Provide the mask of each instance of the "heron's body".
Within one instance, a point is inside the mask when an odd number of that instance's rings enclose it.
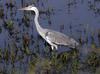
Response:
[[[34,20],[36,27],[36,28],[38,32],[41,36],[41,37],[47,41],[51,46],[52,50],[55,48],[57,49],[58,47],[58,45],[63,45],[68,46],[72,48],[74,48],[80,44],[72,38],[71,39],[68,35],[67,37],[65,34],[49,29],[46,29],[41,27],[38,22],[39,12],[37,8],[32,5],[21,9],[19,10],[30,10],[35,12],[35,16]]]

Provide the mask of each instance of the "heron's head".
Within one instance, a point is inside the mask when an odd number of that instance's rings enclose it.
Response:
[[[30,5],[26,7],[20,9],[18,10],[22,10],[33,11],[38,11],[38,10],[33,4],[31,5]]]

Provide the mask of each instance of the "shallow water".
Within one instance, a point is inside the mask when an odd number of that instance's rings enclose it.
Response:
[[[68,73],[73,74],[81,74],[83,73],[87,74],[96,73],[98,74],[99,65],[100,58],[99,60],[100,46],[100,19],[100,0],[50,0],[0,0],[0,73],[2,74],[6,73],[7,74],[54,74],[64,74]],[[34,14],[33,12],[23,11],[18,11],[18,9],[32,4],[36,4],[34,5],[39,9],[40,13],[39,22],[42,27],[47,28],[54,30],[59,31],[73,38],[78,41],[81,45],[79,49],[71,49],[67,47],[59,46],[58,50],[56,51],[51,51],[50,48],[49,44],[48,44],[39,36],[34,23]]]

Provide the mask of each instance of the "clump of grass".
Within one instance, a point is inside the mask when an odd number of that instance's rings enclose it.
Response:
[[[12,20],[7,20],[9,21],[4,21],[5,28],[9,29],[7,30],[12,30],[13,28],[14,23],[13,22]]]
[[[72,66],[71,64],[72,68],[72,74],[77,74],[79,69],[79,64],[80,64],[78,59],[74,59],[72,62]]]
[[[10,55],[10,59],[12,64],[14,64],[16,59],[16,56],[14,50],[11,50],[13,51],[9,51],[11,52]]]
[[[38,57],[34,57],[32,61],[32,58],[29,64],[30,66],[29,70],[29,74],[36,74],[37,72],[43,74],[52,73],[50,74],[54,73],[58,73],[57,74],[62,72],[62,71],[64,67],[65,63],[64,64],[60,61],[62,61],[62,56],[63,58],[64,63],[66,59],[67,61],[68,59],[67,60],[68,54],[66,53],[62,55],[59,55],[59,57],[55,51],[53,52],[51,52],[51,57],[47,58],[49,57],[44,58],[39,56]],[[67,63],[67,62],[66,61],[66,63]]]
[[[9,62],[9,52],[7,48],[6,48],[4,52],[3,58],[7,64],[8,60]]]
[[[69,52],[64,52],[60,54],[56,57],[64,64],[66,64],[70,58],[71,57]]]
[[[74,49],[72,49],[74,50],[70,52],[71,60],[70,59],[71,65],[71,73],[73,74],[77,74],[79,69],[80,64],[78,56],[79,54],[78,50]]]
[[[88,68],[89,69],[94,72],[95,72],[96,68],[100,65],[100,61],[99,57],[95,52],[91,52],[91,53],[88,57],[86,61]]]

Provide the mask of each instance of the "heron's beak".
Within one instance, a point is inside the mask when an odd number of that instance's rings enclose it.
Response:
[[[23,8],[17,9],[20,10],[30,10],[30,8],[28,7]]]

